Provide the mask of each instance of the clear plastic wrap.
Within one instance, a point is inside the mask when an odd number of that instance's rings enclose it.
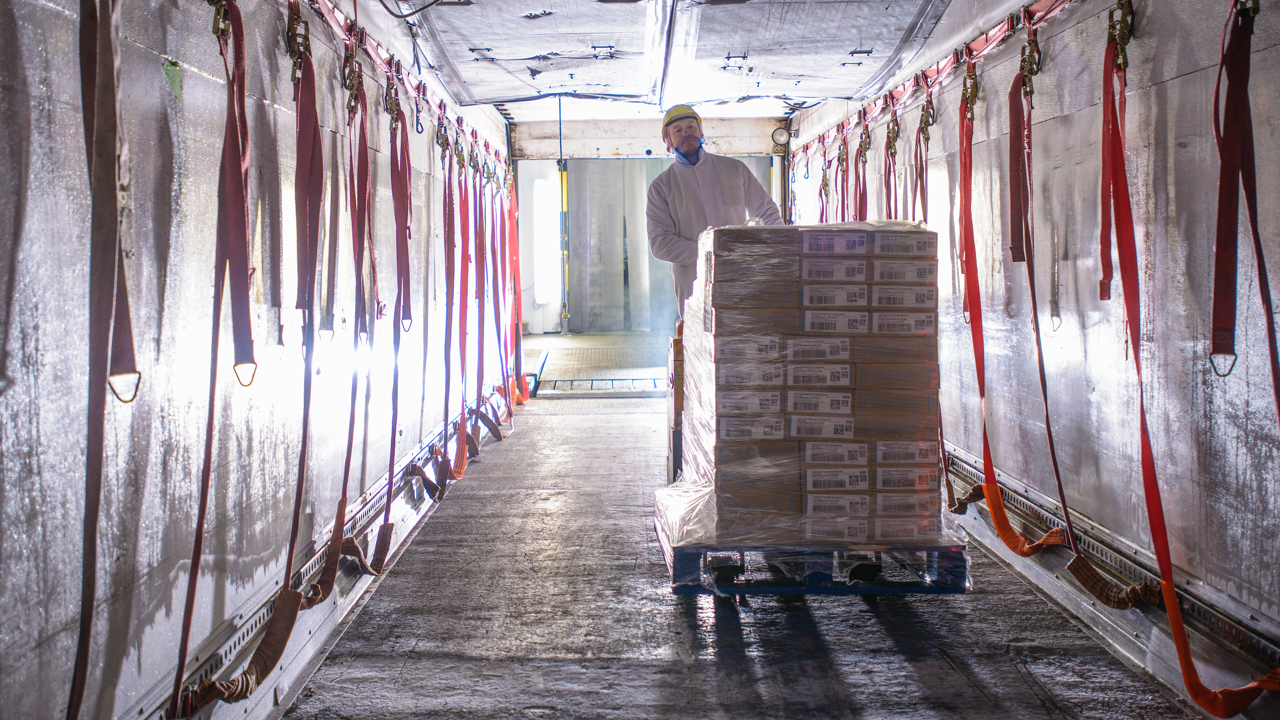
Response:
[[[699,277],[686,304],[684,336],[683,478],[658,493],[659,522],[676,548],[684,544],[764,547],[925,545],[942,542],[937,349],[937,237],[921,225],[893,222],[794,227],[745,227],[708,230],[699,239]]]

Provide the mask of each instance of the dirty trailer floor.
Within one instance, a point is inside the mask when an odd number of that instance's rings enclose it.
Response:
[[[1018,579],[976,548],[972,551],[974,591],[967,596],[756,598],[739,607],[731,599],[671,596],[651,522],[654,489],[664,484],[664,400],[631,399],[538,399],[517,414],[517,430],[507,441],[489,445],[408,548],[287,713],[288,718],[890,718],[1189,718],[1148,679],[1131,671]]]

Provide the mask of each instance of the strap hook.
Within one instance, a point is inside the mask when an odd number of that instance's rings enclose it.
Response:
[[[968,69],[963,79],[961,93],[961,99],[966,102],[966,118],[969,122],[973,122],[975,118],[974,110],[978,97],[978,78],[976,73],[976,69]]]
[[[225,0],[208,0],[208,2],[215,10],[212,27],[212,34],[220,38],[225,38],[229,37],[231,28],[227,13]]]

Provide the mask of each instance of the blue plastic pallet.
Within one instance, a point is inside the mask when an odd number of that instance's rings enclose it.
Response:
[[[957,539],[934,545],[893,545],[738,546],[691,546],[673,547],[655,519],[655,528],[670,576],[673,595],[713,594],[728,595],[843,595],[964,594],[970,587],[966,545]],[[869,553],[875,552],[889,573],[914,578],[903,580],[879,577],[873,580],[848,580],[834,576],[836,553]],[[717,570],[710,561],[735,554],[745,560],[749,554],[760,554],[769,571],[743,566],[744,571],[729,578],[714,579]]]

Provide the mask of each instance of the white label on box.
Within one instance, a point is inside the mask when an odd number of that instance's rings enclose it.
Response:
[[[747,386],[751,385],[780,386],[785,383],[785,369],[779,365],[774,365],[721,363],[716,365],[717,375],[717,382],[722,385],[734,385]]]
[[[907,261],[878,260],[874,263],[872,278],[876,281],[886,282],[899,281],[935,283],[937,278],[937,261],[931,260]]]
[[[879,255],[911,255],[937,257],[937,239],[935,233],[898,233],[876,232],[873,239],[871,253]]]
[[[801,280],[821,280],[861,282],[867,280],[867,261],[863,259],[809,258],[803,258],[802,263]]]
[[[876,481],[875,486],[877,490],[934,490],[938,489],[940,478],[938,467],[891,467],[889,468],[876,468]]]
[[[869,467],[857,468],[808,469],[804,471],[805,479],[805,490],[811,492],[818,492],[856,490],[868,490],[870,486],[869,479]]]
[[[847,360],[851,359],[850,348],[850,340],[846,338],[834,338],[828,339],[817,338],[813,339],[787,339],[787,358],[791,360]]]
[[[787,384],[792,385],[824,385],[848,387],[851,383],[852,369],[850,365],[787,365]]]
[[[784,432],[784,421],[780,418],[720,418],[718,438],[726,440],[767,439],[782,439]]]
[[[853,436],[854,421],[850,419],[843,419],[824,417],[791,416],[790,421],[791,437],[834,438],[848,439]]]
[[[875,449],[875,463],[937,463],[939,459],[938,445],[937,441],[920,441],[918,442],[877,442]]]
[[[936,330],[936,318],[934,313],[872,313],[871,331],[877,333],[923,335],[934,334]],[[806,311],[806,316],[810,314]],[[806,317],[806,326],[808,322]]]
[[[815,332],[866,333],[868,329],[868,313],[862,312],[804,311],[804,330]]]
[[[830,495],[818,495],[810,494],[805,496],[805,515],[825,515],[849,517],[867,517],[871,511],[870,495],[864,494]]]
[[[931,286],[873,286],[871,293],[871,304],[875,307],[932,308],[936,306],[936,288]]]
[[[881,516],[888,515],[909,515],[921,517],[937,516],[941,511],[941,500],[939,495],[935,493],[877,493],[876,498],[876,513]]]
[[[860,307],[867,305],[868,295],[866,285],[804,285],[802,289],[803,306],[849,307],[853,306]]]
[[[941,534],[941,521],[938,517],[928,519],[880,519],[875,522],[876,540],[911,540],[936,537]]]
[[[852,414],[852,393],[828,392],[788,391],[787,413],[813,413]]]
[[[811,519],[803,522],[805,530],[805,538],[809,540],[832,541],[839,541],[853,543],[866,541],[868,537],[868,520],[821,520]]]
[[[867,443],[838,443],[808,442],[804,445],[804,462],[815,464],[866,465],[868,460],[869,450]]]
[[[778,359],[780,351],[780,341],[775,338],[733,338],[729,339],[717,339],[716,344],[716,359]]]
[[[801,252],[805,254],[846,255],[854,254],[862,255],[867,253],[868,239],[869,233],[860,231],[848,231],[844,232],[802,232]]]
[[[738,392],[728,391],[716,393],[717,407],[717,413],[774,413],[781,412],[781,392]]]

